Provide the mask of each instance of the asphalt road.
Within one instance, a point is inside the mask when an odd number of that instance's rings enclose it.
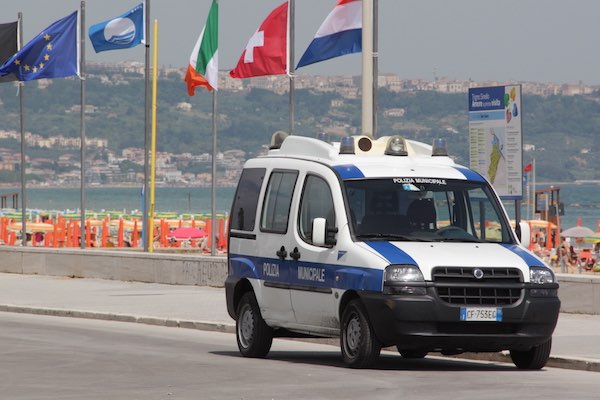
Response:
[[[600,388],[598,373],[549,368],[539,371],[521,371],[508,364],[429,357],[423,360],[405,360],[393,352],[385,352],[375,369],[367,370],[351,370],[342,365],[338,348],[321,344],[282,340],[276,340],[268,359],[247,359],[239,356],[234,335],[230,334],[116,322],[8,313],[0,313],[0,398],[13,400],[38,399],[300,399],[503,399],[514,397],[521,399],[598,399]]]

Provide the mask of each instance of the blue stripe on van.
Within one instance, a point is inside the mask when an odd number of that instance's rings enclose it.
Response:
[[[500,244],[505,248],[517,255],[524,260],[529,267],[534,266],[543,266],[544,264],[543,262],[519,245],[513,244]]]
[[[364,178],[364,175],[360,169],[354,165],[341,165],[332,167],[339,175],[343,180],[350,179]]]
[[[381,291],[383,283],[383,270],[363,267],[320,263],[286,260],[231,254],[229,260],[229,274],[241,278],[253,278],[285,285],[298,286],[310,288],[331,288],[351,290]]]
[[[405,264],[418,265],[413,258],[405,252],[396,246],[389,242],[385,241],[366,241],[365,243],[377,252],[382,256],[387,259],[390,264]]]
[[[455,169],[464,175],[467,180],[471,181],[484,182],[485,180],[480,174],[470,169],[462,167],[454,167]]]

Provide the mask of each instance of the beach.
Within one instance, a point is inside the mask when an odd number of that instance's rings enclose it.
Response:
[[[600,183],[542,183],[537,185],[537,189],[553,186],[560,187],[560,200],[565,206],[565,215],[561,217],[561,227],[566,228],[576,225],[580,217],[584,225],[596,231],[598,222],[600,218]],[[155,212],[194,213],[206,213],[211,211],[211,189],[199,187],[157,187],[156,192]],[[92,187],[85,190],[86,202],[86,212],[117,211],[127,213],[139,213],[144,203],[140,187]],[[76,211],[80,209],[80,188],[27,188],[27,210],[64,211]],[[234,187],[217,188],[216,199],[216,213],[229,213],[235,190]],[[15,192],[20,193],[20,187],[0,189],[0,195]],[[508,213],[513,217],[514,211],[514,202],[504,202]],[[536,219],[527,217],[527,205],[523,202],[521,213],[523,219]]]

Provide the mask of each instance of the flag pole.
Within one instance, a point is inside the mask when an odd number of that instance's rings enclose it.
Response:
[[[80,44],[79,48],[80,54],[80,86],[81,90],[80,95],[81,106],[80,115],[80,133],[81,137],[80,150],[80,155],[81,187],[80,194],[81,210],[80,214],[81,219],[80,240],[80,245],[81,249],[85,249],[86,245],[86,217],[85,212],[86,208],[85,197],[85,123],[85,55],[85,1],[81,1],[80,18]]]
[[[26,149],[24,125],[24,88],[25,86],[23,81],[18,81],[19,89],[20,124],[21,152],[21,188],[22,234],[22,246],[27,246],[26,229],[26,160],[25,153]],[[18,18],[19,32],[18,51],[23,47],[23,17],[21,12],[18,12]]]
[[[212,94],[212,168],[211,191],[211,255],[216,256],[216,231],[217,227],[216,220],[216,182],[217,172],[216,167],[217,145],[217,127],[216,123],[217,103],[217,91],[213,89]]]
[[[372,99],[372,135],[375,139],[377,136],[377,114],[378,104],[377,100],[378,90],[378,6],[379,0],[373,0],[373,51],[372,55],[373,73],[373,79],[372,86],[373,90]]]
[[[216,214],[216,192],[217,166],[216,162],[217,150],[217,90],[213,88],[212,95],[212,156],[211,165],[212,169],[211,186],[211,257],[216,255],[216,241],[217,236],[216,233],[217,229]],[[217,38],[218,36],[218,23],[217,25]],[[218,79],[218,68],[217,70],[217,81]]]
[[[150,44],[149,32],[150,22],[150,0],[145,0],[145,5],[144,9],[145,17],[145,31],[144,35],[145,45],[145,63],[144,82],[145,104],[144,142],[144,191],[143,233],[144,251],[149,252],[149,244],[152,240],[152,232],[149,231],[149,220],[148,216],[149,206],[149,177],[150,173],[149,158],[149,154],[150,134],[149,130],[150,124],[150,115],[149,110],[150,106],[149,93],[149,74],[150,56],[149,52]]]
[[[153,253],[153,240],[155,197],[156,146],[157,108],[157,76],[158,68],[157,64],[158,54],[158,21],[156,18],[154,21],[153,44],[154,42],[153,57],[152,82],[152,120],[151,127],[152,131],[151,144],[151,166],[150,201],[148,233],[149,233],[149,252]]]
[[[536,160],[534,155],[532,166],[532,191],[531,189],[532,195],[532,211],[531,218],[529,219],[534,219],[535,212],[536,208],[535,197],[536,199]]]
[[[525,185],[526,205],[526,217],[527,221],[532,219],[530,215],[531,199],[531,190],[530,192],[531,184],[530,180],[529,172],[525,172],[524,176],[523,177],[525,181]]]
[[[362,31],[362,134],[373,138],[373,0],[363,0]]]
[[[295,84],[294,80],[295,70],[295,62],[294,58],[295,46],[295,0],[289,0],[288,7],[289,7],[288,14],[288,66],[289,88],[289,105],[290,135],[294,135],[295,113]]]

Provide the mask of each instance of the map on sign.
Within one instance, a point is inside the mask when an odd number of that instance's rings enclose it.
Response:
[[[507,199],[522,199],[522,138],[521,115],[521,89],[520,85],[477,88],[469,89],[469,133],[470,167],[488,179],[502,198]]]

